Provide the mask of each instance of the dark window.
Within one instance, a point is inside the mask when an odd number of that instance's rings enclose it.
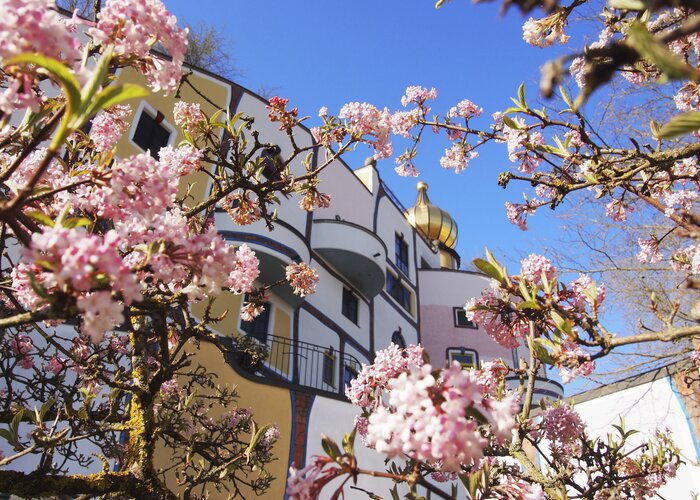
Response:
[[[351,291],[346,288],[343,288],[342,303],[342,314],[352,321],[356,324],[358,323],[358,307],[359,303],[358,299]]]
[[[400,280],[392,275],[391,273],[387,273],[386,287],[388,292],[406,311],[411,312],[411,299],[409,290],[401,284]]]
[[[402,235],[396,234],[395,239],[395,249],[396,265],[402,272],[408,276],[408,246],[404,239]]]
[[[269,304],[265,304],[265,308],[263,312],[253,319],[253,321],[245,321],[241,320],[240,328],[248,335],[256,339],[262,343],[266,343],[268,331],[271,305]]]
[[[448,348],[447,352],[448,356],[448,360],[451,365],[454,360],[458,362],[465,368],[476,368],[478,363],[478,356],[476,351],[464,349],[465,348]]]
[[[352,381],[357,377],[358,373],[356,367],[348,365],[344,365],[344,373],[343,382],[345,387],[349,386]]]
[[[454,317],[454,326],[459,327],[472,329],[476,329],[478,328],[477,324],[471,321],[466,318],[466,311],[461,307],[453,307]]]
[[[401,333],[401,329],[399,328],[392,333],[391,342],[399,347],[403,349],[405,349],[407,346],[406,342]]]
[[[431,269],[431,267],[429,263],[422,257],[421,258],[421,269]]]
[[[335,366],[335,357],[333,348],[331,347],[329,350],[323,353],[323,363],[322,378],[323,382],[331,386],[335,386],[334,382]]]
[[[144,109],[141,114],[132,141],[145,151],[150,151],[151,156],[157,159],[161,148],[167,146],[170,136],[170,131],[162,125],[163,117],[162,113],[157,112],[156,118],[152,116]]]
[[[283,168],[283,163],[280,156],[280,148],[277,146],[264,149],[263,150],[260,155],[263,165],[262,175],[268,180],[274,181],[279,179]]]

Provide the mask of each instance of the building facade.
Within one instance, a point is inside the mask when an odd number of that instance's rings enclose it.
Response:
[[[331,206],[310,212],[299,209],[296,197],[282,198],[273,232],[261,221],[245,226],[235,225],[225,210],[216,211],[216,228],[233,244],[249,244],[260,260],[260,283],[269,285],[284,278],[284,267],[293,262],[306,262],[318,271],[320,281],[314,294],[300,299],[285,285],[273,288],[264,313],[252,322],[241,321],[240,312],[243,297],[229,294],[215,303],[213,314],[229,312],[215,327],[223,338],[234,339],[245,334],[266,347],[269,353],[263,364],[251,368],[239,359],[223,359],[217,350],[201,346],[199,358],[219,376],[219,383],[235,384],[241,397],[239,405],[253,408],[258,422],[278,424],[282,436],[274,452],[280,459],[271,466],[276,477],[269,498],[283,498],[288,466],[302,467],[314,455],[322,454],[321,434],[340,440],[351,429],[358,410],[345,401],[344,389],[364,364],[372,363],[375,352],[393,343],[403,346],[421,342],[436,367],[454,359],[469,367],[498,358],[515,365],[522,353],[499,346],[478,326],[465,319],[463,304],[489,284],[487,276],[458,269],[461,261],[456,251],[457,225],[453,218],[428,200],[426,183],[419,183],[416,204],[406,210],[381,178],[374,160],[353,169],[339,159],[319,174],[321,191],[331,195]],[[262,141],[279,145],[282,158],[292,153],[286,134],[267,119],[267,101],[236,84],[193,67],[177,98],[151,95],[133,107],[132,127],[116,147],[119,156],[158,151],[161,146],[177,144],[185,138],[173,124],[172,108],[177,101],[197,102],[209,117],[219,108],[253,117]],[[193,202],[206,196],[210,187],[210,177],[200,172],[185,180]],[[564,391],[556,382],[542,379],[537,396],[560,397]],[[383,467],[383,458],[367,449],[358,453],[363,466]],[[314,144],[309,130],[297,126],[294,139],[301,148]],[[143,75],[125,71],[118,75],[119,82],[143,83]],[[302,163],[290,167],[292,176],[304,175]],[[323,152],[316,149],[313,160],[315,166]]]

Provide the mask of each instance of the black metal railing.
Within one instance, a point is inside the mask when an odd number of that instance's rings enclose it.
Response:
[[[237,365],[263,381],[311,389],[315,392],[344,397],[345,386],[355,377],[360,369],[360,361],[350,354],[338,351],[331,346],[327,347],[302,341],[267,334],[264,344],[266,351],[263,362],[252,365],[238,361]]]

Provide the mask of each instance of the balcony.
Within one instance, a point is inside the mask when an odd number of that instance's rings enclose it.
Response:
[[[222,342],[232,350],[229,360],[241,375],[251,380],[265,384],[281,386],[292,389],[306,389],[313,393],[344,400],[345,387],[357,374],[361,366],[358,359],[347,353],[341,353],[332,348],[272,335],[268,335],[263,339],[254,339],[250,337],[243,337],[238,340],[223,337]],[[261,357],[245,351],[252,344],[256,352],[262,347]]]
[[[346,221],[329,219],[314,220],[312,235],[312,248],[328,263],[354,286],[361,293],[370,300],[383,289],[385,279],[384,268],[387,252],[385,245],[375,234],[363,227]]]
[[[542,399],[547,398],[550,402],[562,399],[564,396],[564,389],[562,385],[555,381],[541,377],[536,377],[534,393],[531,407],[537,407]],[[519,386],[519,377],[506,377],[506,383],[509,388],[516,390]]]

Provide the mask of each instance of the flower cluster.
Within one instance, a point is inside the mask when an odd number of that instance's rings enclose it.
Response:
[[[438,472],[460,472],[463,466],[472,466],[480,460],[485,446],[502,444],[508,440],[515,425],[514,415],[518,407],[518,395],[509,393],[497,398],[493,378],[495,371],[489,370],[483,375],[477,370],[465,370],[456,362],[446,369],[436,373],[430,364],[424,364],[415,357],[421,351],[413,345],[406,351],[414,362],[399,361],[395,355],[401,352],[393,345],[381,355],[376,367],[365,367],[348,394],[352,402],[365,407],[372,401],[357,429],[366,444],[389,457],[406,456],[429,464]],[[377,378],[367,376],[377,372]]]
[[[547,47],[559,43],[564,44],[571,38],[563,32],[566,22],[566,14],[562,11],[540,19],[529,18],[523,25],[523,37],[524,41],[531,45],[538,47]]]
[[[318,273],[304,262],[296,264],[291,264],[286,267],[286,278],[293,290],[294,294],[303,297],[314,293],[316,285],[319,280]]]
[[[129,126],[127,119],[131,114],[131,107],[128,105],[116,105],[100,113],[93,119],[90,131],[90,136],[95,146],[96,151],[101,152],[106,152],[111,150],[116,144],[119,139]]]
[[[295,107],[287,111],[287,104],[289,103],[289,99],[282,98],[277,96],[270,97],[269,105],[265,105],[269,112],[268,115],[269,120],[273,122],[280,122],[280,130],[290,130],[296,123],[298,113],[298,109]]]
[[[556,274],[556,270],[550,261],[546,257],[535,254],[531,254],[525,259],[521,260],[521,274],[529,283],[539,283],[544,279],[549,281],[553,279]]]
[[[87,32],[97,44],[113,45],[115,54],[126,59],[134,58],[144,61],[143,69],[151,87],[155,91],[174,92],[179,84],[182,73],[182,66],[188,43],[187,29],[180,29],[177,25],[177,19],[168,12],[160,0],[107,0],[98,14],[98,23]],[[150,53],[156,43],[160,44],[170,56],[170,61]]]
[[[191,134],[195,132],[200,122],[205,119],[200,107],[199,103],[189,103],[182,101],[177,101],[174,106],[173,112],[175,124],[181,127],[186,131]]]
[[[365,142],[374,148],[376,158],[387,158],[391,156],[393,151],[391,146],[390,137],[392,128],[391,119],[391,114],[385,107],[382,111],[368,103],[353,102],[343,105],[337,117],[347,120],[346,128],[353,138]]]

